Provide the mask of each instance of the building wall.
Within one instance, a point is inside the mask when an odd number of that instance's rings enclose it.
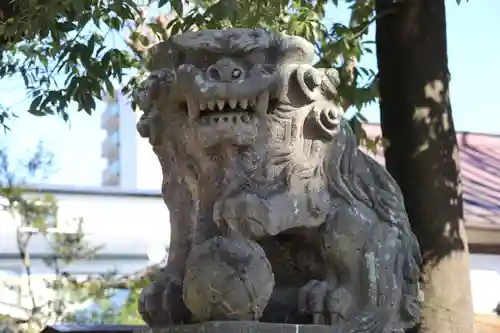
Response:
[[[95,189],[92,194],[72,193],[62,193],[54,194],[59,206],[59,221],[69,221],[69,223],[60,223],[60,231],[74,231],[78,224],[72,220],[76,218],[83,218],[83,230],[90,245],[95,246],[104,246],[98,252],[94,261],[81,263],[67,269],[85,273],[115,269],[125,273],[129,273],[146,265],[152,261],[161,261],[164,250],[168,246],[170,238],[169,212],[157,192],[138,192],[133,196],[125,196],[117,191],[113,194],[106,194],[100,189]],[[0,270],[10,270],[17,271],[22,268],[18,255],[16,240],[16,232],[19,222],[6,212],[0,212],[0,219],[2,223],[2,229],[0,233]],[[35,235],[30,243],[30,252],[33,258],[32,269],[39,273],[47,273],[47,269],[41,259],[51,252],[43,236]]]
[[[474,311],[479,314],[484,314],[491,313],[492,311],[500,301],[500,255],[482,254],[471,254],[470,259],[470,271],[472,288]]]

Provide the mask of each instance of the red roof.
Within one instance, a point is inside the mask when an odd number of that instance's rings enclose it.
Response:
[[[491,135],[475,133],[462,132],[458,132],[457,136],[459,148],[460,168],[463,187],[464,213],[466,222],[468,226],[472,226],[476,225],[484,227],[500,227],[500,135]],[[375,137],[381,135],[381,130],[379,124],[366,124],[364,127],[369,137]],[[377,153],[376,160],[383,164],[384,160],[381,148]]]

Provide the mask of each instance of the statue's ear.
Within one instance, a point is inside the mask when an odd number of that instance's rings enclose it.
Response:
[[[279,47],[280,55],[280,63],[303,64],[312,64],[314,59],[314,46],[309,42],[302,37],[294,36],[283,35]]]

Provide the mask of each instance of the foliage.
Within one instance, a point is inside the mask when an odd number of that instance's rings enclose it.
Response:
[[[110,1],[90,0],[56,0],[47,5],[47,0],[13,0],[15,16],[3,20],[0,26],[0,35],[3,39],[0,69],[0,77],[4,78],[19,74],[23,79],[32,102],[27,111],[35,115],[57,114],[68,120],[68,108],[71,102],[76,103],[78,111],[83,110],[90,114],[95,108],[95,98],[101,99],[104,91],[113,91],[112,79],[121,80],[127,70],[138,66],[137,60],[128,52],[117,47],[105,45],[106,36],[122,30],[129,20],[133,20],[137,12],[137,5],[131,0]],[[9,115],[8,109],[0,113],[0,122],[4,122]]]
[[[134,56],[125,45],[110,45],[109,37],[120,39],[120,34],[130,25],[140,26],[145,24],[161,38],[195,28],[262,27],[302,36],[315,44],[318,57],[318,66],[340,68],[341,84],[339,92],[347,106],[353,106],[359,111],[378,96],[376,75],[372,70],[359,65],[362,56],[372,52],[373,41],[364,40],[371,24],[381,15],[389,15],[389,13],[374,14],[374,0],[343,0],[342,4],[347,5],[350,11],[350,20],[347,25],[336,21],[331,27],[324,24],[327,6],[339,6],[339,0],[150,0],[54,0],[47,6],[47,0],[11,0],[0,6],[0,79],[20,75],[23,79],[31,101],[28,112],[38,116],[56,114],[67,120],[70,115],[68,110],[76,105],[76,109],[91,114],[96,108],[96,99],[102,100],[104,94],[114,94],[114,83],[122,85],[129,78],[124,92],[129,92],[138,81],[136,76],[142,69],[140,56]],[[167,25],[145,19],[143,7],[170,7],[171,19]],[[0,107],[0,126],[7,126],[6,120],[13,114],[8,110]],[[148,39],[136,30],[131,37],[136,45],[138,40],[148,45]],[[351,121],[355,125],[366,120],[357,111]],[[367,139],[361,129],[358,134]]]
[[[17,15],[0,23],[0,34],[7,37],[0,62],[0,78],[21,74],[32,102],[27,111],[35,115],[57,114],[67,120],[70,115],[68,110],[74,103],[80,109],[90,114],[96,107],[95,99],[103,99],[104,92],[113,93],[113,83],[121,84],[128,78],[125,92],[129,92],[138,80],[135,76],[141,69],[141,57],[133,54],[126,46],[109,45],[108,35],[116,35],[130,25],[141,26],[146,25],[161,38],[195,28],[262,27],[302,36],[317,45],[318,66],[339,68],[342,79],[340,91],[346,105],[353,105],[359,110],[377,96],[375,72],[359,65],[359,61],[364,54],[372,52],[370,41],[364,41],[369,26],[375,19],[373,5],[374,0],[344,0],[351,10],[351,18],[348,25],[337,22],[328,28],[324,23],[327,5],[338,6],[339,0],[286,0],[267,0],[249,1],[223,0],[219,1],[207,0],[171,0],[149,1],[160,7],[165,6],[171,8],[171,20],[165,25],[157,21],[149,22],[134,0],[107,1],[91,0],[56,0],[46,7],[46,0],[13,0]],[[148,38],[136,30],[132,35],[133,45],[138,40],[148,44]],[[0,112],[0,124],[4,124],[10,113],[8,109]],[[364,120],[358,112],[352,120],[356,122]]]
[[[7,281],[0,286],[3,296],[2,303],[18,310],[15,317],[0,318],[0,331],[15,332],[20,323],[24,332],[38,332],[49,323],[81,321],[83,317],[87,323],[105,323],[138,324],[143,322],[137,314],[137,300],[139,291],[146,281],[150,273],[156,270],[156,265],[131,276],[119,276],[113,272],[94,276],[83,277],[72,275],[65,269],[81,260],[91,260],[100,248],[89,244],[83,232],[83,222],[80,217],[68,222],[61,220],[57,203],[53,196],[46,194],[40,194],[29,191],[29,181],[44,176],[50,168],[52,158],[40,145],[30,159],[15,164],[11,163],[5,150],[0,150],[0,216],[12,218],[0,218],[2,232],[12,232],[15,236],[23,278],[18,277]],[[38,245],[45,243],[49,249],[48,254],[43,260],[44,269],[49,270],[50,274],[41,276],[37,271],[40,267],[31,256],[35,241]],[[118,289],[126,290],[129,296],[125,304],[112,305],[109,300]],[[9,304],[5,293],[10,289],[11,294],[22,301],[18,304]],[[95,303],[90,317],[87,312],[76,311],[89,303]],[[15,226],[8,221],[19,222]]]

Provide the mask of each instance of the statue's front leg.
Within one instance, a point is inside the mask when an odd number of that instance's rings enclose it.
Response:
[[[176,325],[190,322],[190,314],[183,302],[182,295],[182,287],[183,277],[180,273],[172,271],[168,266],[159,272],[154,280],[144,288],[142,289],[139,300],[139,306],[138,310],[144,321],[151,327],[159,327],[169,325]]]
[[[138,310],[144,321],[151,327],[159,327],[163,326],[183,324],[191,322],[191,315],[184,303],[183,298],[183,281],[186,268],[186,260],[191,250],[189,244],[185,241],[186,237],[180,231],[177,227],[176,219],[172,219],[172,233],[184,236],[171,239],[167,265],[154,275],[150,283],[142,289],[138,303]]]

